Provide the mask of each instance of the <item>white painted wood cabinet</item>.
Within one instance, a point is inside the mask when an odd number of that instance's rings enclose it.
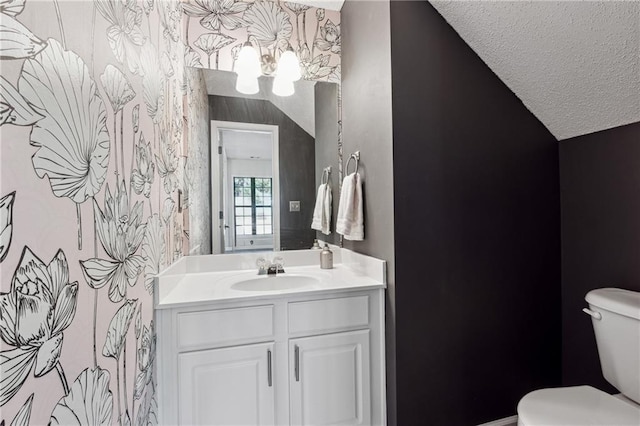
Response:
[[[289,356],[294,359],[294,374],[289,377],[290,393],[291,424],[300,425],[366,425],[371,423],[369,329],[360,331],[332,334],[291,340]]]
[[[292,294],[254,300],[219,302],[157,310],[158,338],[158,382],[160,424],[211,425],[386,425],[384,359],[384,288],[310,295]]]
[[[179,375],[177,396],[178,400],[179,423],[185,425],[275,425],[275,404],[271,362],[274,348],[273,343],[260,344],[182,353],[178,355],[178,367]]]

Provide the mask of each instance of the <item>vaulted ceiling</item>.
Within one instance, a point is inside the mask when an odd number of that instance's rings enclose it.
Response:
[[[452,1],[430,0],[432,4],[466,42],[510,89],[519,97],[527,108],[560,140],[640,121],[640,1]]]

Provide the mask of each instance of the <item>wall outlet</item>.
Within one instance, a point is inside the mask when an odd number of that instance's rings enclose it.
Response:
[[[301,205],[300,201],[290,201],[290,205],[289,210],[291,212],[299,212],[301,207]]]

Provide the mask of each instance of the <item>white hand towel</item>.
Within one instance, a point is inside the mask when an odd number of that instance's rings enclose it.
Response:
[[[327,236],[331,233],[330,229],[332,206],[332,192],[329,183],[319,185],[318,190],[317,197],[313,215],[312,228],[321,232]]]
[[[364,239],[363,197],[362,190],[362,185],[359,173],[352,173],[344,178],[341,191],[336,226],[336,232],[343,235],[346,240],[360,241]]]

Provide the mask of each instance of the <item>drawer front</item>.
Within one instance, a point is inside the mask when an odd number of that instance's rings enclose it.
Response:
[[[358,296],[290,303],[288,306],[288,324],[289,332],[293,334],[302,333],[310,334],[337,331],[357,328],[362,327],[368,327],[369,323],[369,296]]]
[[[247,343],[253,341],[262,341],[273,337],[274,333],[274,305],[263,306],[180,313],[177,316],[176,334],[178,350],[201,347],[216,347],[234,344]]]

